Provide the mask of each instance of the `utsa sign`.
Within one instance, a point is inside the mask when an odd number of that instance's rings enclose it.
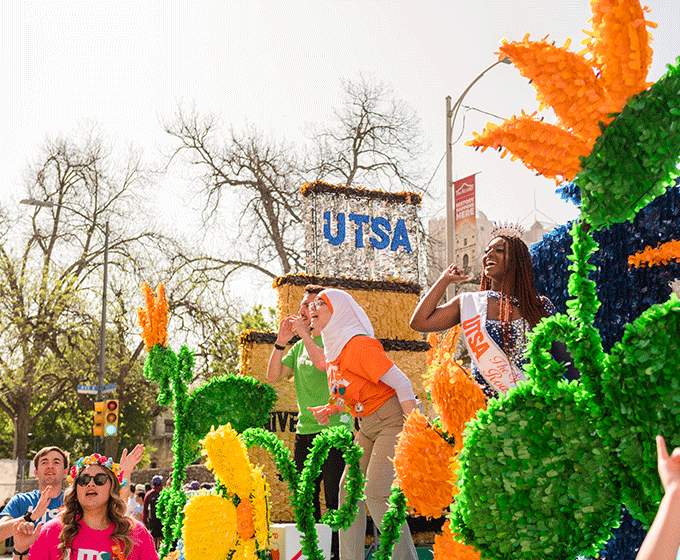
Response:
[[[355,279],[376,281],[395,280],[419,283],[419,246],[420,242],[417,211],[417,204],[380,191],[355,190],[349,193],[315,192],[304,197],[303,221],[305,234],[307,273],[330,277],[350,277]]]
[[[393,229],[389,220],[381,216],[374,217],[364,214],[350,213],[346,216],[344,212],[336,213],[335,218],[335,229],[331,224],[332,220],[330,211],[324,211],[324,238],[332,245],[337,246],[352,238],[346,235],[347,225],[347,219],[354,224],[354,233],[353,240],[355,248],[364,248],[365,231],[374,234],[368,237],[368,241],[376,250],[388,249],[395,252],[400,246],[408,253],[412,252],[410,240],[404,219],[398,218]],[[336,233],[332,234],[333,228]]]

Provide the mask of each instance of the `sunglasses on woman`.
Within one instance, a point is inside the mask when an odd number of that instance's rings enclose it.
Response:
[[[77,477],[76,481],[79,486],[87,486],[93,479],[96,486],[104,486],[109,478],[106,473],[99,473],[95,475],[83,474]]]

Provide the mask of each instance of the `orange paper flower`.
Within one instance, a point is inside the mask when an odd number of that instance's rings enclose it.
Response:
[[[673,240],[660,244],[655,248],[648,246],[642,251],[628,257],[628,262],[630,266],[636,267],[645,266],[666,265],[673,261],[680,262],[680,241]]]
[[[442,534],[435,536],[435,540],[433,549],[434,555],[434,560],[481,560],[480,552],[476,551],[473,547],[457,541],[451,531],[450,527],[450,523],[446,522],[444,526],[444,530]]]
[[[480,387],[471,379],[466,371],[455,360],[451,352],[443,352],[438,356],[439,361],[432,361],[427,375],[424,379],[424,386],[428,390],[435,409],[440,418],[443,430],[455,438],[455,452],[462,450],[462,433],[466,422],[474,417],[479,409],[485,408],[486,400]]]
[[[656,25],[645,20],[643,11],[637,0],[592,0],[593,26],[584,52],[576,54],[569,51],[570,41],[558,48],[544,39],[530,42],[527,34],[521,42],[504,43],[499,52],[500,58],[508,56],[524,76],[529,78],[536,89],[540,108],[551,106],[559,119],[555,125],[544,123],[533,114],[529,116],[512,117],[499,126],[489,123],[483,134],[477,134],[467,145],[484,149],[504,147],[524,162],[527,167],[547,177],[555,179],[558,184],[564,180],[572,180],[580,169],[579,156],[588,156],[601,132],[599,124],[607,125],[614,119],[608,114],[620,112],[629,98],[648,88],[646,78],[651,62],[650,36],[646,28]],[[591,54],[591,59],[584,58],[583,53]]]
[[[158,296],[155,298],[148,284],[144,282],[142,287],[146,300],[146,308],[138,308],[138,322],[142,329],[142,336],[148,352],[157,342],[167,347],[167,339],[168,305],[165,297],[164,286],[161,282],[158,287]]]
[[[454,494],[457,464],[454,450],[444,438],[430,425],[426,417],[416,409],[409,414],[395,450],[394,466],[400,487],[411,505],[418,514],[428,517],[438,518],[442,515],[442,511],[451,504]]]

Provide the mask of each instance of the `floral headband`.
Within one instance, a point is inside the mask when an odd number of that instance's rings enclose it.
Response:
[[[70,484],[72,484],[76,477],[78,470],[89,465],[97,465],[105,467],[113,472],[123,487],[127,485],[127,479],[123,478],[123,472],[119,463],[114,463],[112,458],[108,458],[97,453],[92,454],[92,455],[78,459],[75,464],[71,467],[69,475],[67,479]]]

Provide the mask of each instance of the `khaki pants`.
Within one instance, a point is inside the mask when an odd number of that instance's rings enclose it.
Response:
[[[360,428],[354,442],[364,450],[359,464],[367,481],[365,490],[366,500],[358,502],[358,513],[352,525],[346,531],[340,531],[340,560],[364,560],[364,549],[366,529],[366,506],[376,526],[381,530],[383,517],[389,506],[388,502],[395,475],[392,460],[398,436],[403,428],[403,413],[396,394],[372,414],[359,419]],[[392,560],[417,560],[417,553],[407,524],[405,522],[400,529],[400,537],[394,547]],[[347,475],[346,467],[340,484],[339,504],[344,504],[346,497],[345,480]]]

